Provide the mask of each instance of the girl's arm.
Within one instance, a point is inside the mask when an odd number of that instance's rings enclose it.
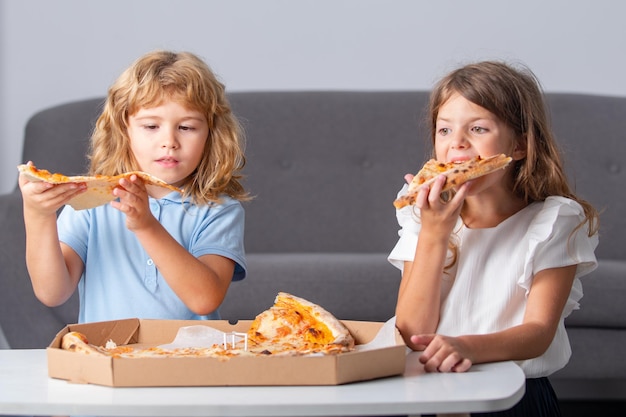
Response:
[[[575,277],[576,265],[554,268],[541,271],[535,275],[529,292],[527,306],[522,324],[492,334],[451,337],[429,334],[410,337],[413,344],[427,345],[419,360],[424,364],[427,371],[447,372],[452,371],[465,371],[474,363],[480,363],[507,360],[526,360],[540,356],[546,351],[552,342]]]
[[[218,255],[207,255],[196,258],[174,239],[152,214],[149,209],[148,196],[145,186],[142,181],[132,176],[130,180],[124,179],[120,180],[121,188],[116,188],[113,193],[120,198],[119,202],[111,202],[112,206],[125,213],[127,228],[133,232],[171,288],[190,310],[199,315],[209,314],[217,309],[225,296],[233,276],[235,265],[234,261]]]
[[[441,277],[447,252],[447,235],[443,242],[435,236],[427,238],[425,234],[420,234],[413,262],[405,262],[396,305],[396,326],[405,340],[406,344],[414,350],[420,350],[420,346],[414,345],[409,338],[410,335],[424,333],[434,333],[439,323]]]
[[[414,334],[431,333],[435,331],[439,322],[440,301],[441,293],[441,279],[447,254],[449,238],[458,220],[467,189],[467,185],[461,186],[453,198],[447,203],[443,203],[439,197],[446,178],[442,174],[432,185],[432,190],[424,186],[419,192],[416,198],[416,205],[419,209],[421,226],[414,258],[412,262],[405,262],[402,279],[400,285],[396,310],[396,325],[408,346],[415,350],[419,350],[423,347],[412,342],[410,336]]]
[[[60,244],[58,237],[56,213],[63,205],[78,193],[82,192],[87,188],[80,184],[64,184],[54,185],[42,182],[32,182],[20,175],[19,184],[23,199],[23,208],[26,237],[26,262],[35,295],[44,304],[48,306],[57,306],[68,300],[75,290],[83,270],[83,263],[76,253],[67,246]]]

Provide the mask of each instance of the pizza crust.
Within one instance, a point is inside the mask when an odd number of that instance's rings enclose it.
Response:
[[[105,356],[105,351],[93,345],[89,344],[88,340],[84,334],[77,332],[69,332],[63,336],[61,345],[62,349],[78,353],[94,355]]]
[[[503,154],[499,154],[484,158],[478,156],[461,163],[445,163],[432,159],[426,162],[421,170],[414,177],[409,185],[405,194],[397,198],[394,202],[394,206],[398,209],[414,204],[419,190],[423,186],[430,186],[436,179],[441,174],[445,175],[447,179],[443,187],[442,192],[450,191],[466,182],[483,176],[504,168],[512,161],[512,158]]]
[[[183,190],[167,183],[147,173],[140,171],[133,171],[114,176],[99,175],[93,176],[66,176],[62,174],[52,173],[43,169],[38,169],[32,165],[21,164],[17,167],[19,172],[31,181],[44,181],[52,184],[73,183],[85,183],[87,186],[87,190],[72,199],[67,203],[76,210],[82,210],[97,207],[108,203],[116,198],[112,193],[114,188],[119,186],[119,180],[123,178],[130,178],[133,174],[140,178],[147,184],[162,187],[182,194]]]

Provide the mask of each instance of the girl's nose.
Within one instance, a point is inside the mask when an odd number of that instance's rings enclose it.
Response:
[[[451,142],[451,147],[454,149],[464,149],[467,147],[468,143],[464,132],[455,132],[453,138]]]

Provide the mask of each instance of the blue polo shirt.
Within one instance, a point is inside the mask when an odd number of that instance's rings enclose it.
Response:
[[[76,211],[69,206],[65,206],[58,219],[59,239],[73,249],[80,257],[85,265],[84,272],[78,284],[80,307],[78,319],[79,323],[127,318],[184,319],[219,319],[218,310],[207,316],[198,316],[191,311],[171,289],[133,233],[126,228],[126,215],[106,204],[92,209]],[[173,192],[160,199],[149,198],[151,212],[172,236],[195,257],[210,254],[220,255],[233,260],[236,264],[233,281],[244,279],[246,273],[245,255],[243,242],[244,232],[244,209],[237,200],[224,196],[221,204],[197,206],[182,200],[179,193]]]

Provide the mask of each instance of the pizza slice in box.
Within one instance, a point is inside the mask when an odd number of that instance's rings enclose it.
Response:
[[[247,333],[249,342],[253,349],[257,346],[259,351],[276,352],[293,350],[301,354],[312,352],[323,353],[332,353],[345,352],[354,349],[355,340],[343,323],[322,307],[312,302],[285,292],[279,292],[273,306],[259,314],[252,323]]]
[[[112,193],[113,189],[119,185],[119,179],[126,178],[135,175],[142,179],[147,184],[161,187],[182,193],[182,189],[171,185],[147,173],[140,171],[134,171],[114,176],[101,175],[91,176],[68,176],[57,173],[52,173],[43,169],[38,169],[33,165],[22,164],[17,167],[19,172],[24,175],[31,181],[42,181],[54,184],[69,183],[85,183],[87,186],[87,190],[70,200],[68,204],[76,210],[88,209],[100,206],[108,203],[116,198]]]
[[[398,198],[394,201],[394,206],[399,209],[409,205],[415,204],[417,194],[421,186],[432,184],[439,175],[444,174],[447,179],[441,192],[452,190],[466,182],[483,176],[504,168],[511,162],[512,158],[503,154],[499,154],[485,158],[478,156],[461,163],[445,163],[432,159],[426,162],[421,170],[415,176],[409,185],[406,193]]]

